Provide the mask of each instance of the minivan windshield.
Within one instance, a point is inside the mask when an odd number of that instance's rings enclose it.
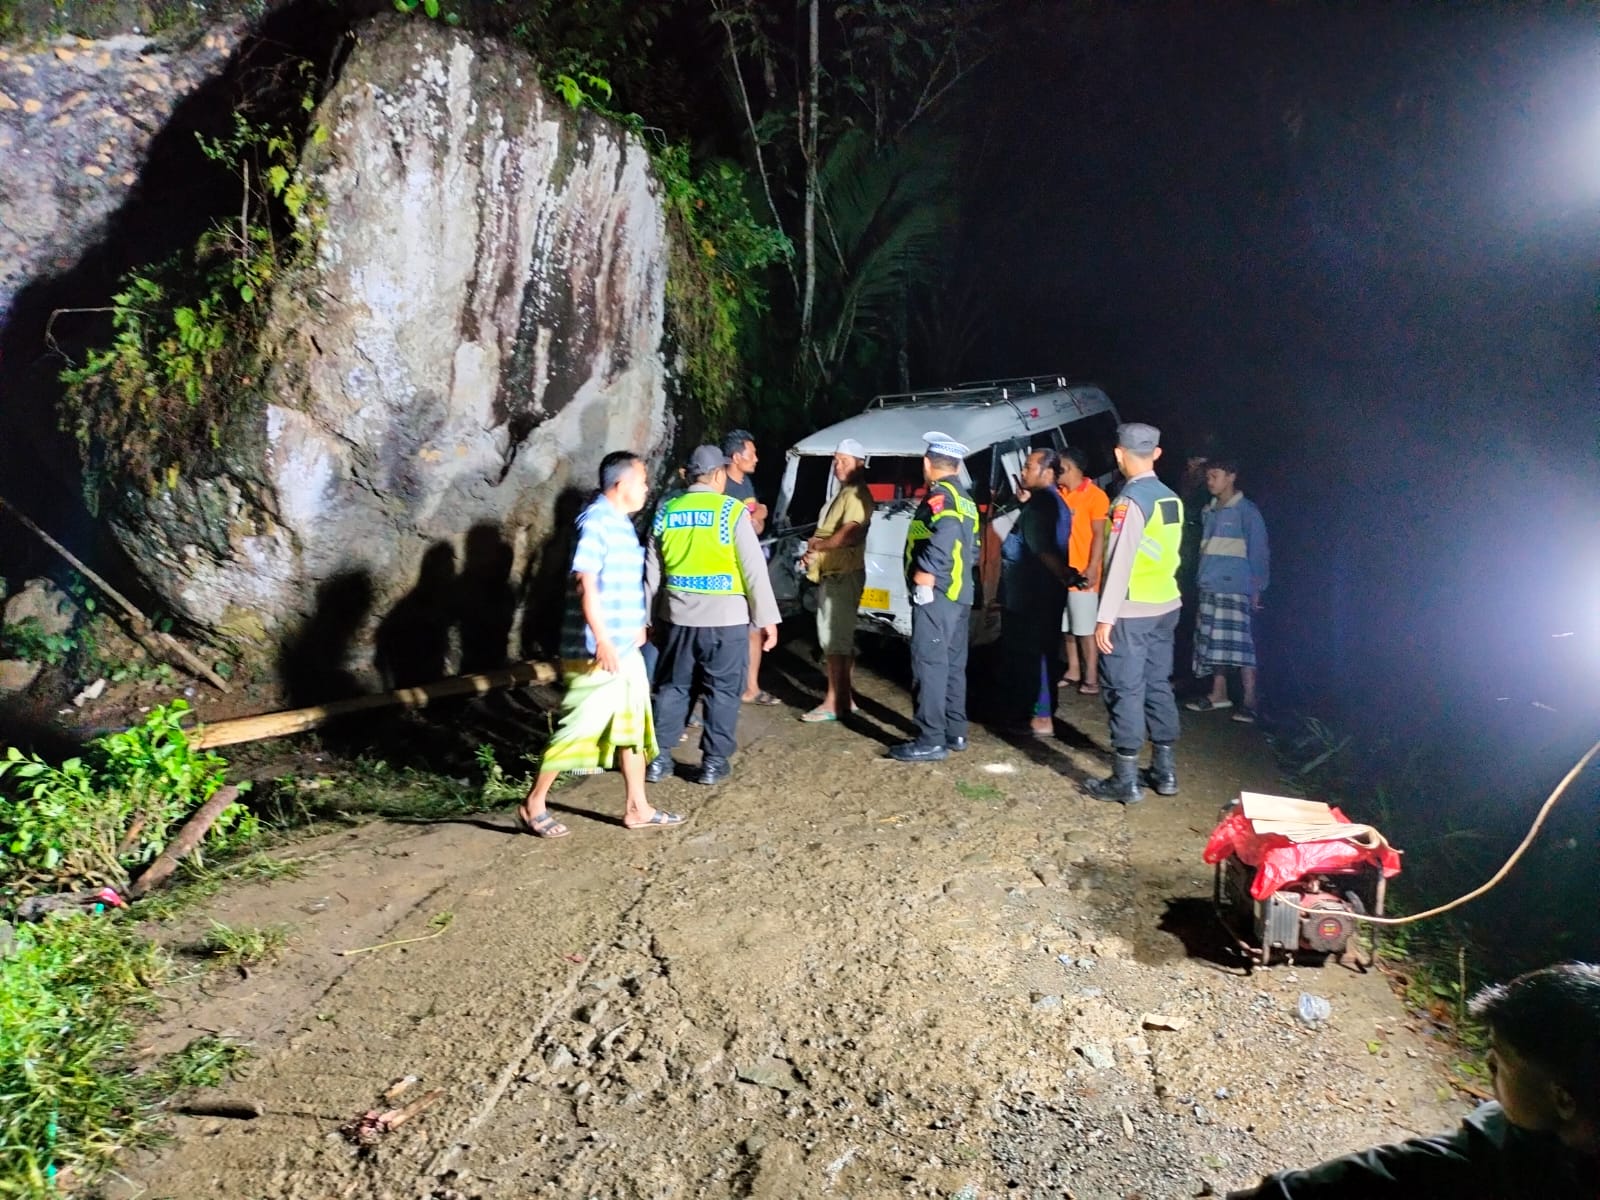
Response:
[[[921,457],[878,455],[868,459],[865,471],[865,481],[875,501],[881,505],[901,500],[920,498],[926,491]],[[799,457],[792,496],[787,509],[787,523],[796,528],[813,525],[819,521],[827,499],[833,460],[831,456],[805,455]],[[987,503],[989,490],[989,474],[992,452],[986,449],[967,459],[967,470],[973,477],[972,493],[979,504]]]

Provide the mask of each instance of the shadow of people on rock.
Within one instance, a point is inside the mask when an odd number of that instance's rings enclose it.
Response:
[[[514,551],[497,524],[485,522],[473,526],[466,535],[464,561],[456,586],[455,612],[460,624],[462,673],[489,671],[507,665],[510,632],[515,618],[516,597],[511,581]]]
[[[594,493],[570,486],[562,490],[555,503],[550,535],[529,562],[524,575],[521,599],[523,610],[520,641],[521,656],[525,659],[536,657],[542,652],[553,653],[559,649],[561,627],[569,590],[568,576],[576,537],[575,528],[578,517],[591,500]]]
[[[300,629],[280,645],[277,662],[278,675],[290,706],[301,707],[356,696],[365,690],[347,664],[355,641],[373,605],[375,587],[367,570],[352,570],[339,573],[317,586],[314,611]]]
[[[441,540],[428,548],[421,562],[417,581],[381,621],[374,637],[374,664],[387,689],[410,687],[437,681],[448,674],[450,632],[454,623],[457,580],[455,548]]]

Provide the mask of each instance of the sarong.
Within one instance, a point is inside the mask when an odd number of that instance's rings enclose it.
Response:
[[[1251,604],[1249,596],[1241,594],[1218,593],[1201,591],[1193,647],[1193,671],[1196,676],[1210,675],[1219,669],[1231,667],[1254,667],[1256,663],[1251,626]]]
[[[540,770],[579,774],[598,774],[614,767],[618,750],[635,749],[648,760],[658,755],[648,676],[642,654],[635,648],[626,652],[615,675],[601,670],[592,660],[563,663],[566,684],[559,725],[546,748],[540,764]]]

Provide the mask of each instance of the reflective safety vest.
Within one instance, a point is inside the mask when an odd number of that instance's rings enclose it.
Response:
[[[1165,603],[1181,598],[1176,578],[1183,534],[1183,504],[1180,498],[1156,478],[1130,481],[1120,495],[1136,505],[1145,516],[1145,525],[1133,564],[1128,593],[1128,600],[1144,603]]]
[[[914,515],[907,534],[905,549],[905,565],[908,581],[922,544],[933,536],[933,526],[944,520],[954,519],[962,525],[954,545],[950,580],[941,590],[952,601],[960,601],[970,568],[966,560],[970,556],[975,556],[979,513],[976,503],[953,481],[947,478],[935,482],[929,489],[928,497]],[[932,508],[931,502],[937,492],[946,497],[938,510],[931,513],[931,521],[925,523],[920,517]]]
[[[668,592],[744,596],[745,589],[734,539],[735,522],[746,508],[740,500],[717,493],[687,491],[660,506],[652,526],[661,562],[664,585]]]

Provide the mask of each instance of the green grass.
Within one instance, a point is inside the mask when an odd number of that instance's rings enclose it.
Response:
[[[0,1196],[36,1198],[57,1195],[52,1182],[57,1171],[70,1169],[78,1178],[91,1177],[104,1162],[140,1137],[145,1100],[128,1063],[135,1009],[150,1002],[150,989],[166,976],[170,963],[158,947],[134,934],[130,923],[110,916],[68,915],[17,929],[15,950],[0,962],[0,1191]]]
[[[212,920],[210,927],[199,944],[199,949],[214,966],[232,968],[254,966],[273,960],[281,954],[287,943],[289,927],[282,925],[259,927],[233,927]]]
[[[168,1098],[179,1092],[217,1087],[252,1055],[246,1046],[230,1039],[207,1035],[196,1039],[182,1050],[169,1056],[140,1080],[144,1090],[153,1097]]]
[[[992,802],[1005,799],[1005,793],[994,785],[985,781],[971,782],[964,780],[957,780],[955,786],[958,793],[967,800]]]

